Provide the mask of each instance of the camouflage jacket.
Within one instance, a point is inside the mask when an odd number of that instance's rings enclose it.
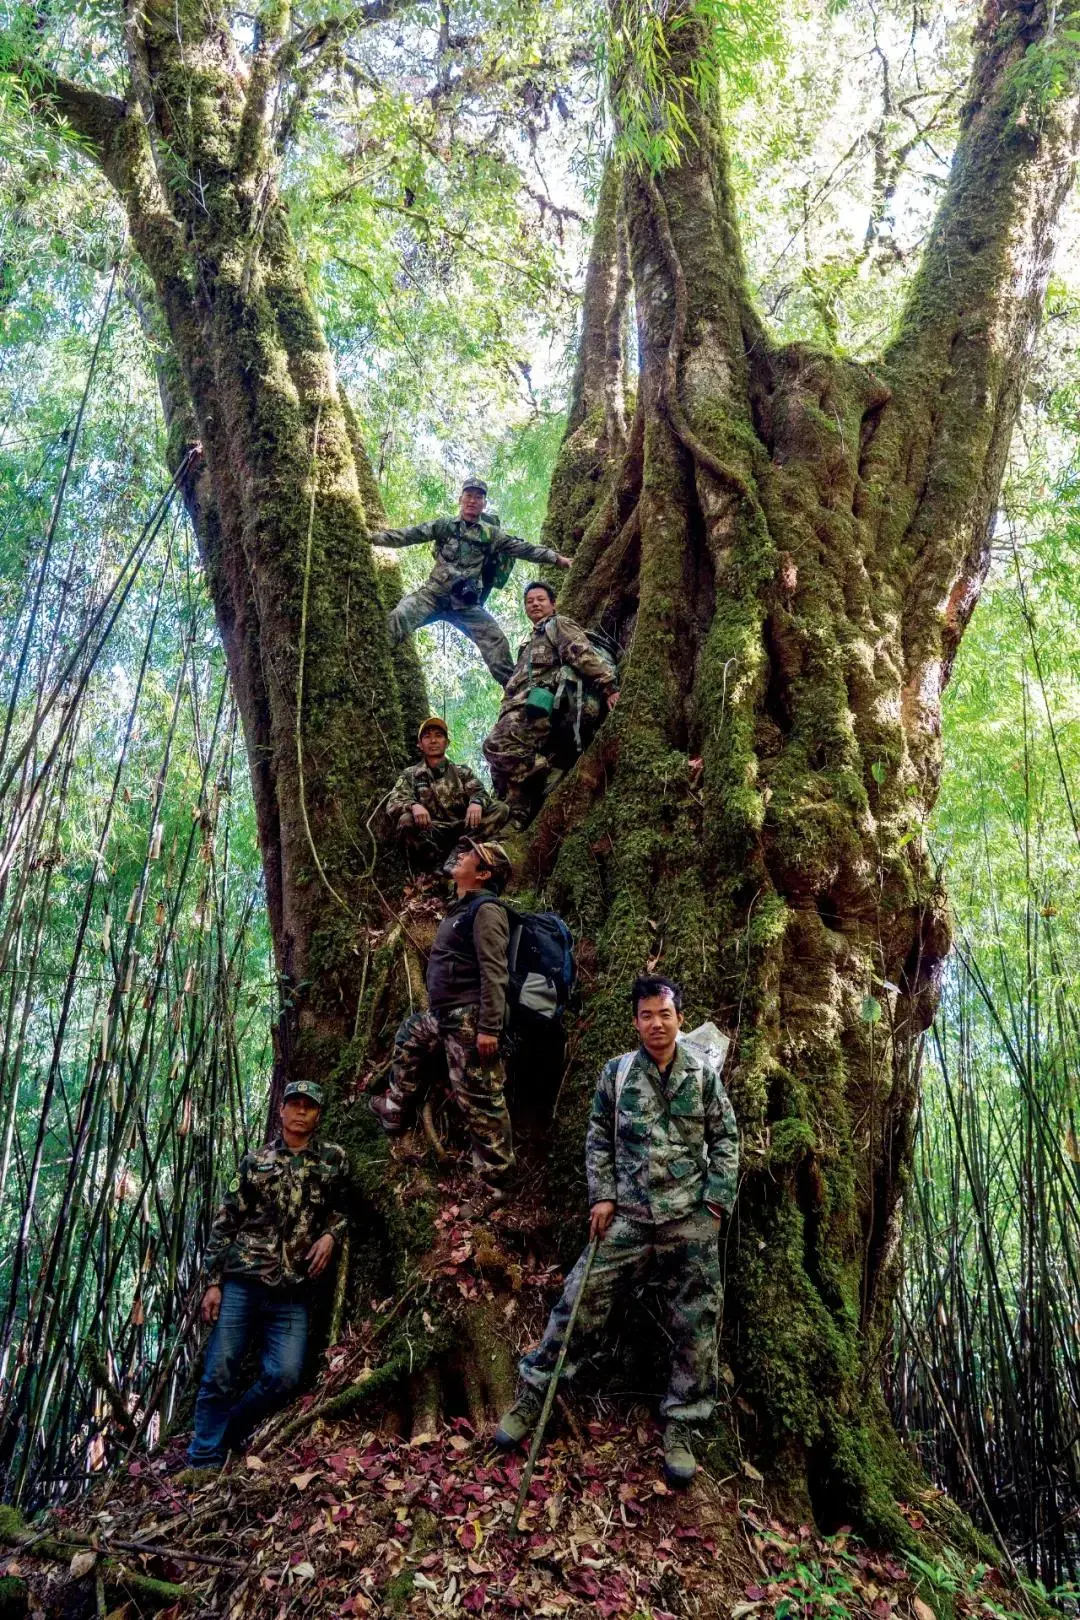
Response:
[[[399,776],[386,803],[386,812],[395,822],[416,804],[422,804],[437,823],[451,823],[463,820],[469,804],[474,801],[486,810],[491,798],[480,781],[468,767],[446,759],[433,771],[424,761],[407,769]]]
[[[485,561],[492,553],[529,560],[539,564],[555,564],[559,554],[549,548],[533,544],[508,534],[487,519],[470,524],[459,518],[441,518],[403,529],[385,529],[372,534],[372,544],[397,548],[427,543],[432,545],[435,564],[428,583],[447,593],[458,580],[469,579],[479,582]]]
[[[640,1048],[624,1080],[616,1110],[615,1094],[620,1058],[611,1059],[604,1067],[596,1091],[586,1139],[586,1166],[590,1204],[613,1200],[622,1215],[652,1223],[681,1219],[707,1202],[730,1212],[735,1199],[738,1161],[738,1132],[733,1110],[716,1070],[690,1045],[680,1042],[666,1082],[652,1059]]]
[[[503,707],[516,707],[523,704],[530,689],[541,685],[555,690],[560,668],[565,665],[607,693],[615,688],[611,669],[597,653],[585,632],[571,620],[555,613],[540,625],[521,643],[514,671],[505,689]]]
[[[246,1276],[274,1286],[290,1287],[308,1281],[306,1254],[316,1239],[329,1232],[340,1245],[348,1224],[343,1208],[346,1155],[340,1145],[314,1138],[303,1151],[293,1154],[280,1136],[271,1145],[245,1154],[214,1221],[204,1258],[208,1286],[221,1283],[224,1276]]]

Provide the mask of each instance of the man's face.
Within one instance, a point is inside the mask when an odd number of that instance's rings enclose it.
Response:
[[[546,590],[537,587],[529,590],[526,594],[524,601],[525,612],[528,618],[534,625],[539,624],[551,616],[554,611],[554,602]]]
[[[459,500],[459,512],[462,519],[467,522],[475,522],[484,510],[485,496],[477,490],[468,489],[462,491]]]
[[[639,1000],[633,1021],[642,1045],[650,1055],[665,1054],[671,1051],[683,1022],[683,1016],[675,1007],[670,991],[665,990],[661,995],[644,997]]]
[[[487,880],[491,873],[482,864],[474,849],[463,843],[452,852],[445,869],[453,880],[466,886],[474,886]]]
[[[448,747],[448,740],[445,734],[437,726],[425,730],[421,735],[419,741],[420,750],[427,764],[437,764],[445,757]]]
[[[292,1134],[301,1136],[314,1134],[322,1110],[310,1098],[302,1096],[293,1096],[284,1101],[281,1107],[281,1118],[283,1126]]]

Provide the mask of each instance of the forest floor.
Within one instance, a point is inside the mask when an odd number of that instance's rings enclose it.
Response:
[[[53,1536],[94,1535],[103,1558],[108,1547],[150,1576],[184,1585],[186,1598],[158,1612],[161,1620],[212,1614],[235,1619],[296,1616],[560,1616],[570,1620],[672,1620],[686,1616],[729,1616],[731,1620],[864,1616],[869,1620],[934,1620],[920,1572],[892,1556],[877,1555],[845,1533],[823,1540],[809,1526],[784,1524],[738,1480],[713,1481],[702,1474],[685,1495],[671,1493],[662,1481],[659,1429],[650,1421],[608,1416],[553,1439],[537,1466],[519,1535],[509,1527],[525,1457],[503,1457],[462,1419],[409,1441],[346,1419],[261,1457],[252,1452],[221,1475],[169,1478],[150,1460],[133,1463],[76,1508],[52,1515]],[[77,1607],[72,1586],[94,1590],[93,1559],[75,1550],[71,1567],[36,1568],[31,1549],[9,1560],[8,1571],[31,1581],[31,1613],[49,1616],[102,1613],[130,1620],[143,1610],[124,1600],[122,1576],[113,1577],[107,1608]],[[950,1603],[953,1614],[999,1616],[1015,1611],[997,1572],[980,1569]],[[157,1550],[131,1554],[135,1541]]]
[[[148,1611],[148,1591],[135,1592],[125,1570],[184,1588],[149,1600],[162,1620],[214,1615],[224,1620],[405,1616],[564,1617],[576,1620],[673,1620],[721,1616],[731,1620],[954,1620],[977,1615],[996,1620],[1019,1613],[1015,1598],[995,1569],[965,1565],[944,1547],[939,1568],[868,1549],[847,1532],[823,1539],[810,1525],[785,1522],[770,1508],[763,1479],[749,1461],[728,1478],[712,1479],[702,1470],[686,1494],[673,1493],[663,1482],[660,1430],[645,1406],[618,1399],[560,1403],[531,1485],[519,1534],[509,1528],[526,1456],[502,1454],[462,1416],[405,1438],[391,1412],[380,1427],[369,1412],[317,1415],[327,1400],[364,1382],[377,1358],[370,1323],[328,1350],[318,1386],[257,1436],[252,1450],[219,1473],[167,1473],[164,1455],[139,1458],[106,1477],[82,1500],[57,1510],[0,1564],[0,1572],[27,1582],[31,1618],[132,1620]],[[445,1182],[446,1202],[425,1282],[469,1301],[484,1288],[500,1244],[494,1223],[471,1222]],[[559,1275],[527,1264],[519,1269],[514,1311],[538,1322]],[[924,1529],[929,1503],[902,1505],[913,1529]],[[387,1300],[373,1318],[386,1321]]]

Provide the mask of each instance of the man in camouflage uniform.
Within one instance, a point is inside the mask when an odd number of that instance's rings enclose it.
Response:
[[[416,1099],[428,1059],[441,1049],[445,1055],[451,1091],[464,1117],[470,1136],[473,1169],[498,1202],[515,1163],[509,1115],[506,1107],[504,1065],[500,1051],[508,978],[509,918],[498,897],[512,873],[509,859],[499,843],[462,840],[449,867],[458,895],[439,928],[429,956],[426,976],[429,1010],[412,1014],[398,1027],[388,1090],[370,1102],[386,1133],[397,1136],[405,1127],[405,1114]]]
[[[610,1313],[618,1290],[639,1283],[653,1261],[660,1269],[668,1298],[671,1363],[669,1389],[663,1401],[665,1472],[670,1484],[687,1485],[696,1469],[688,1425],[709,1418],[716,1402],[717,1336],[722,1289],[717,1240],[722,1220],[731,1213],[736,1192],[738,1140],[734,1114],[714,1064],[698,1048],[677,1039],[682,1022],[681,992],[670,980],[650,975],[636,979],[632,992],[634,1022],[641,1044],[636,1052],[607,1062],[598,1082],[586,1139],[586,1164],[590,1205],[589,1237],[600,1239],[563,1373],[569,1379],[592,1348]],[[518,1444],[534,1427],[560,1351],[586,1266],[587,1249],[573,1268],[539,1345],[521,1359],[518,1401],[501,1419],[494,1438],[503,1448]]]
[[[378,530],[370,536],[373,545],[397,548],[431,543],[436,564],[424,585],[403,597],[389,617],[388,626],[393,646],[423,625],[442,620],[454,625],[475,643],[494,679],[504,687],[514,669],[509,644],[497,621],[483,608],[485,563],[490,571],[499,559],[518,558],[569,569],[571,560],[546,547],[535,545],[501,531],[496,518],[484,513],[487,485],[479,478],[468,478],[461,488],[458,518],[442,518],[407,528]]]
[[[494,837],[507,821],[508,807],[493,798],[469,768],[448,760],[448,728],[441,718],[431,715],[421,726],[417,739],[423,762],[405,770],[395,784],[385,806],[396,835],[419,867],[429,871],[441,864],[466,832],[483,841]]]
[[[202,1303],[203,1321],[214,1324],[196,1403],[194,1433],[186,1457],[193,1467],[220,1466],[265,1418],[286,1403],[302,1372],[306,1351],[312,1282],[324,1271],[347,1229],[344,1207],[345,1152],[339,1145],[316,1138],[324,1098],[321,1086],[301,1080],[286,1085],[280,1114],[281,1132],[269,1146],[245,1154],[214,1221],[204,1260],[207,1284]],[[236,1400],[236,1384],[247,1351],[254,1340],[260,1339],[260,1371],[256,1382]]]
[[[601,658],[583,630],[572,621],[556,612],[555,592],[549,584],[533,580],[525,589],[523,606],[534,630],[522,644],[493,729],[481,747],[491,769],[495,792],[509,804],[511,825],[523,827],[532,819],[545,793],[551,790],[557,778],[550,756],[555,696],[563,667],[598,688],[608,709],[619,699],[612,667]],[[539,708],[535,692],[548,693],[547,712]]]

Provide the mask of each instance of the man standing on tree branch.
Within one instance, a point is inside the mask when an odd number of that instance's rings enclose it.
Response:
[[[398,548],[431,543],[436,564],[424,585],[402,598],[387,620],[391,642],[394,646],[421,626],[442,620],[454,625],[475,643],[494,679],[504,688],[515,666],[505,634],[483,605],[492,587],[506,583],[515,558],[568,569],[572,561],[549,548],[532,544],[502,531],[495,516],[484,512],[487,487],[482,478],[467,478],[461,489],[458,518],[442,518],[408,528],[378,530],[370,535],[372,545]]]
[[[347,1230],[344,1202],[345,1152],[339,1145],[316,1138],[324,1099],[322,1087],[310,1081],[293,1081],[286,1086],[280,1112],[281,1132],[271,1145],[245,1155],[214,1222],[204,1261],[208,1282],[202,1303],[203,1321],[214,1324],[196,1404],[194,1432],[186,1457],[192,1467],[220,1466],[268,1415],[286,1404],[301,1375],[305,1359],[312,1282],[324,1272]],[[236,1385],[247,1352],[254,1343],[260,1344],[260,1371],[257,1381],[237,1400]]]
[[[505,1184],[515,1164],[509,1115],[505,1100],[505,1078],[501,1047],[508,980],[509,918],[498,898],[512,875],[511,863],[503,847],[494,841],[474,842],[466,837],[446,864],[458,896],[440,925],[429,955],[426,976],[429,1007],[406,1018],[396,1032],[389,1088],[371,1100],[371,1108],[389,1136],[401,1134],[422,1082],[426,1063],[441,1049],[445,1054],[450,1086],[470,1134],[473,1167],[495,1201],[503,1201]]]
[[[640,1041],[637,1051],[609,1060],[600,1075],[586,1137],[586,1163],[590,1209],[589,1237],[600,1239],[563,1374],[571,1379],[608,1319],[618,1291],[639,1283],[652,1263],[659,1269],[668,1299],[671,1364],[668,1391],[663,1401],[665,1476],[672,1485],[687,1486],[696,1470],[689,1425],[709,1418],[716,1403],[717,1339],[722,1288],[717,1239],[722,1221],[731,1214],[736,1192],[739,1141],[734,1113],[716,1068],[704,1052],[678,1038],[683,1021],[681,989],[670,980],[656,975],[636,978],[631,993],[634,1026]],[[541,1342],[519,1364],[521,1382],[516,1403],[499,1421],[495,1443],[508,1449],[527,1437],[538,1420],[546,1387],[554,1371],[586,1266],[588,1250],[580,1256],[551,1315]]]

